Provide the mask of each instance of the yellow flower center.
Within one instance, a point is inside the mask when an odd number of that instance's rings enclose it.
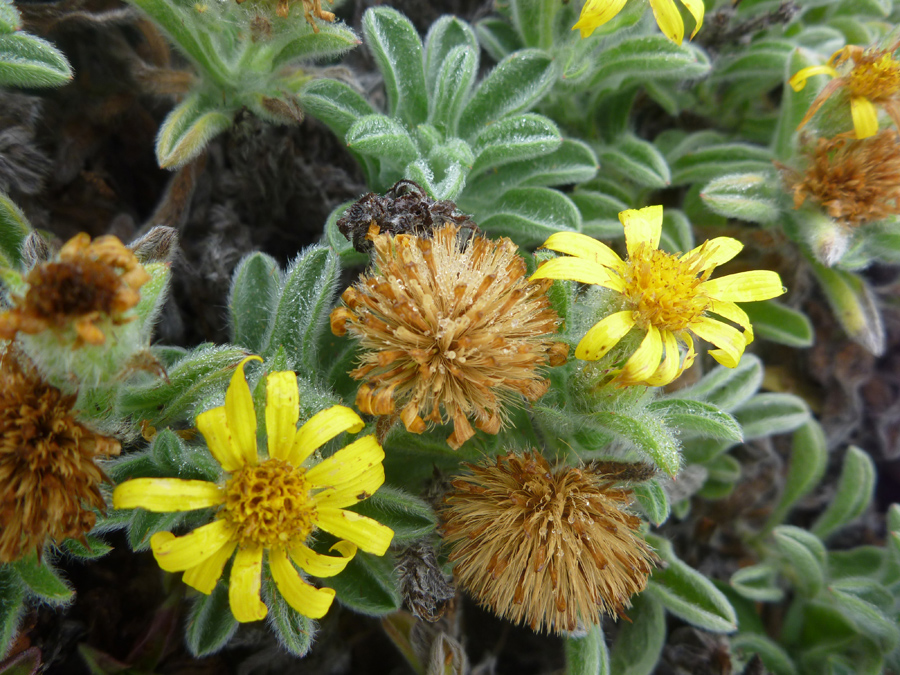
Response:
[[[853,97],[864,97],[873,101],[885,100],[894,96],[900,91],[900,63],[892,58],[890,54],[884,54],[880,57],[862,56],[863,60],[854,67],[849,76],[849,89]]]
[[[639,247],[633,256],[629,258],[623,278],[626,287],[623,294],[631,306],[637,326],[645,329],[652,325],[660,330],[677,331],[681,330],[710,307],[709,299],[698,291],[698,286],[707,279],[712,270],[698,274],[702,251],[683,261],[678,256],[644,245]]]
[[[313,530],[316,513],[315,502],[309,497],[310,485],[305,476],[306,470],[279,459],[269,459],[257,466],[244,466],[225,484],[226,498],[221,515],[235,528],[239,544],[269,547],[303,542]]]

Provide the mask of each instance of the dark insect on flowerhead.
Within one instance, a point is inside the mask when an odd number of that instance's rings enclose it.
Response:
[[[434,229],[453,222],[471,234],[479,232],[477,225],[450,200],[434,200],[416,183],[410,180],[400,180],[382,196],[375,193],[369,193],[348,208],[337,224],[339,231],[349,240],[357,251],[367,253],[373,246],[368,236],[372,227],[378,228],[375,233],[412,234],[419,236],[429,236]]]

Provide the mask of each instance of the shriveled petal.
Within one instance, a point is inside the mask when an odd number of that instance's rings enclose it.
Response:
[[[698,336],[720,348],[709,352],[712,357],[719,363],[732,369],[737,366],[743,353],[746,343],[744,335],[739,331],[731,326],[707,317],[701,317],[690,324],[690,329]]]
[[[317,512],[317,526],[339,538],[352,542],[364,551],[380,556],[386,552],[394,535],[393,530],[368,517],[349,511],[328,507],[330,508],[319,508]]]
[[[227,414],[224,406],[219,406],[200,414],[196,419],[196,426],[203,436],[212,455],[220,464],[226,472],[233,473],[244,465],[243,458],[236,448],[227,421]]]
[[[151,537],[150,544],[156,561],[163,570],[171,572],[184,571],[201,563],[212,556],[233,539],[234,531],[224,519],[217,519],[179,538],[168,532],[158,532]]]
[[[267,616],[267,608],[260,598],[260,593],[263,550],[261,546],[256,545],[239,548],[232,567],[229,582],[229,601],[232,612],[237,621],[243,623],[261,620]]]
[[[314,487],[335,487],[347,482],[351,481],[371,467],[381,463],[385,456],[382,448],[378,443],[374,435],[368,435],[353,442],[313,467],[306,474],[307,479]]]
[[[624,282],[614,271],[598,263],[580,258],[570,257],[563,257],[550,260],[540,265],[530,280],[549,278],[550,279],[564,279],[602,286],[620,292],[624,291]]]
[[[365,425],[360,416],[351,409],[344,406],[334,406],[316,414],[300,427],[296,433],[288,460],[291,464],[298,466],[317,449],[338,435],[343,432],[357,433],[363,429]]]
[[[357,503],[373,495],[384,482],[385,476],[383,465],[379,462],[365,470],[351,480],[328,488],[315,495],[314,499],[317,506],[326,506],[336,508],[343,508]]]
[[[864,97],[851,97],[851,112],[857,139],[864,139],[875,135],[878,131],[879,126],[876,108],[873,103]]]
[[[584,234],[571,232],[557,232],[549,237],[542,247],[548,249],[594,262],[607,267],[618,270],[624,268],[624,263],[613,250],[601,242]]]
[[[654,374],[660,367],[660,361],[662,357],[663,343],[658,329],[651,325],[640,345],[628,360],[618,378],[623,383],[635,384],[643,382]]]
[[[285,460],[290,453],[297,430],[297,424],[299,417],[299,398],[296,374],[290,371],[282,371],[269,374],[266,381],[266,426],[268,453],[270,458]]]
[[[682,373],[693,365],[696,355],[693,338],[687,331],[683,331],[679,337],[687,344],[687,353],[676,377],[680,377]]]
[[[228,427],[236,453],[241,457],[244,465],[256,465],[258,461],[256,438],[257,425],[256,416],[251,393],[244,374],[244,367],[247,362],[253,360],[263,361],[259,356],[251,356],[242,360],[236,369],[232,377],[226,393],[225,406]]]
[[[236,540],[228,543],[200,564],[186,570],[182,578],[185,584],[205,594],[210,594],[215,587],[223,572],[225,565],[233,553],[237,545]]]
[[[313,619],[323,618],[333,602],[335,591],[329,588],[318,589],[305,582],[290,561],[284,549],[280,548],[269,551],[269,567],[278,590],[291,607],[301,614]]]
[[[579,29],[581,34],[581,38],[585,38],[591,35],[596,28],[604,24],[616,16],[626,4],[627,0],[589,0],[583,8],[578,21],[572,28],[572,30]]]
[[[310,575],[323,578],[335,576],[345,569],[350,560],[354,557],[357,551],[357,546],[351,542],[339,541],[328,550],[338,552],[337,556],[322,555],[302,544],[292,547],[289,551],[289,555],[294,562]]]
[[[662,362],[656,371],[651,377],[645,378],[646,385],[654,386],[663,386],[672,382],[680,375],[681,353],[675,336],[671,331],[665,330],[660,331],[662,339],[664,351],[664,357]]]
[[[629,257],[633,257],[641,246],[645,245],[652,249],[657,249],[660,241],[663,216],[663,208],[660,204],[639,209],[622,211],[618,215],[624,227],[625,233],[626,245]],[[674,0],[666,0],[670,2],[674,8]]]
[[[214,506],[224,503],[225,497],[221,487],[211,482],[170,478],[137,478],[125,482],[116,487],[113,494],[113,504],[115,509],[125,509],[142,508],[154,512],[170,512],[187,511]]]
[[[576,358],[584,360],[598,360],[603,356],[623,338],[634,325],[633,311],[626,310],[610,315],[593,326],[580,341],[576,348],[575,354]]]
[[[681,0],[682,4],[686,7],[693,17],[695,21],[695,27],[691,35],[691,40],[695,36],[702,26],[704,17],[705,8],[703,0]]]
[[[712,299],[736,302],[749,302],[770,299],[782,295],[786,291],[777,272],[762,270],[737,273],[706,281],[698,286],[698,292]]]
[[[838,72],[832,67],[828,65],[821,65],[817,66],[810,66],[802,69],[793,75],[789,80],[789,84],[795,92],[799,92],[805,87],[807,80],[811,77],[822,74],[826,74],[833,78],[838,77]]]
[[[683,41],[684,25],[681,15],[676,6],[674,0],[650,0],[650,4],[654,14],[656,21],[664,35],[676,44],[681,45]]]
[[[692,257],[699,254],[701,263],[696,271],[701,272],[723,264],[734,258],[744,247],[743,243],[736,239],[729,237],[717,237],[705,242],[701,245],[682,255],[680,261],[686,261]]]

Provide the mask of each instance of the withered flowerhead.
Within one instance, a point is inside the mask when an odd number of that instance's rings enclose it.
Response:
[[[614,486],[623,476],[604,473],[601,466],[551,468],[539,453],[498,457],[495,462],[469,466],[471,473],[453,481],[454,490],[445,499],[443,538],[451,547],[450,561],[456,561],[455,574],[458,584],[494,613],[517,624],[527,623],[533,631],[573,631],[580,621],[586,624],[599,623],[602,612],[622,615],[634,594],[643,590],[657,558],[650,547],[636,532],[641,520],[625,510],[631,500],[632,490]]]
[[[847,225],[856,226],[900,214],[900,134],[895,130],[885,130],[872,137],[861,140],[850,139],[843,136],[829,139],[819,138],[815,147],[807,152],[808,166],[803,174],[781,166],[785,178],[794,196],[794,208],[799,208],[808,198],[820,204],[832,218]]]
[[[335,15],[322,9],[321,0],[301,0],[304,12],[304,16],[307,22],[313,29],[316,34],[320,31],[313,18],[317,18],[330,23],[334,21]],[[280,18],[288,18],[290,12],[291,0],[277,0],[276,13]],[[246,0],[236,0],[238,4],[242,4]]]
[[[105,343],[105,335],[97,323],[109,319],[115,326],[133,319],[124,314],[137,305],[140,299],[139,289],[151,279],[133,253],[114,236],[108,235],[100,237],[92,242],[86,233],[80,233],[66,243],[53,260],[41,263],[32,268],[24,278],[29,287],[24,298],[15,296],[13,309],[0,314],[0,338],[12,340],[19,331],[29,334],[36,334],[48,330],[63,332],[73,327],[77,335],[75,347],[85,343],[98,346]]]
[[[375,268],[342,294],[343,305],[331,313],[331,328],[337,336],[349,331],[359,338],[363,351],[359,366],[349,374],[364,382],[357,393],[356,405],[364,414],[391,415],[397,411],[407,430],[421,434],[429,424],[452,420],[455,429],[446,442],[455,450],[475,433],[468,419],[485,432],[496,434],[504,423],[504,405],[519,396],[536,401],[550,386],[538,369],[564,361],[568,346],[552,341],[559,321],[546,296],[551,281],[530,283],[526,277],[526,266],[510,239],[492,240],[477,236],[463,240],[456,225],[448,224],[433,232],[433,236],[374,234]]]
[[[120,452],[120,442],[95,433],[78,422],[72,415],[73,396],[66,396],[59,390],[38,378],[36,374],[19,366],[10,351],[0,356],[0,562],[11,562],[34,551],[40,552],[46,540],[81,539],[95,524],[93,508],[103,509],[105,505],[98,486],[106,478],[95,462],[95,458],[116,455]]]

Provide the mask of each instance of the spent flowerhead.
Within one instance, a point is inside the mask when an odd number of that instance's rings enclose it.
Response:
[[[620,477],[590,466],[552,468],[539,453],[498,457],[496,461],[469,466],[470,473],[453,481],[454,490],[445,497],[443,539],[451,546],[450,560],[455,562],[455,576],[461,586],[492,612],[517,624],[526,623],[535,631],[573,631],[579,623],[598,624],[603,613],[622,615],[634,594],[643,590],[657,557],[637,532],[641,521],[627,511],[632,495],[631,489],[616,486]]]
[[[311,459],[315,450],[345,431],[356,433],[365,426],[359,416],[347,407],[335,406],[313,416],[298,429],[299,397],[295,372],[274,372],[267,375],[265,418],[268,454],[260,456],[257,447],[256,413],[243,368],[250,357],[241,362],[229,385],[224,405],[198,415],[197,426],[227,477],[222,483],[172,478],[135,478],[119,485],[112,496],[116,509],[142,508],[155,512],[175,512],[206,508],[216,508],[212,521],[181,537],[165,531],[151,536],[151,548],[162,570],[184,573],[185,583],[206,594],[211,593],[234,553],[229,583],[229,602],[235,618],[242,623],[264,619],[268,610],[259,597],[264,557],[276,587],[291,607],[309,618],[324,617],[335,595],[332,589],[314,587],[303,578],[296,567],[315,577],[330,577],[341,572],[359,549],[382,556],[392,540],[393,531],[369,518],[344,509],[371,496],[384,482],[383,451],[372,435],[363,437],[316,464]],[[317,528],[341,539],[330,549],[338,555],[319,554],[306,544]]]
[[[587,0],[581,12],[579,19],[572,29],[579,29],[582,38],[590,36],[595,29],[613,19],[624,7],[628,0]],[[672,41],[680,45],[683,41],[684,31],[684,23],[679,10],[674,0],[650,0],[650,4],[654,14],[656,21],[664,35]],[[700,30],[704,19],[705,8],[703,0],[680,0],[692,15],[695,21],[695,27],[692,33],[691,38]]]
[[[816,113],[826,101],[840,89],[844,89],[849,96],[851,112],[856,138],[863,139],[876,135],[879,127],[877,105],[881,105],[900,129],[900,62],[893,56],[900,43],[896,43],[887,49],[865,49],[853,45],[842,48],[833,54],[826,65],[803,68],[790,78],[789,83],[796,92],[805,88],[807,79],[815,75],[826,74],[833,78],[822,90],[814,100],[798,128],[802,128]]]
[[[732,368],[737,365],[745,348],[754,338],[748,315],[735,303],[769,299],[784,293],[779,274],[769,271],[751,271],[710,279],[715,267],[732,259],[744,247],[739,241],[726,237],[717,237],[684,254],[671,254],[659,249],[663,212],[661,205],[642,209],[623,211],[618,215],[624,226],[628,259],[623,261],[610,247],[583,234],[567,232],[556,233],[545,242],[544,247],[568,255],[544,262],[531,279],[566,279],[605,287],[621,295],[623,309],[604,318],[592,327],[577,345],[575,357],[586,360],[599,360],[634,328],[644,333],[641,343],[616,376],[618,383],[625,385],[643,384],[662,386],[673,381],[692,363],[695,355],[692,334],[708,341],[719,348],[709,352],[719,363]],[[710,314],[717,315],[742,327],[743,332]],[[682,359],[679,342],[687,346],[686,356]]]
[[[504,421],[504,406],[519,397],[534,401],[546,392],[550,383],[541,373],[542,366],[564,362],[568,347],[553,340],[559,321],[546,296],[549,283],[527,281],[525,264],[512,240],[460,237],[457,225],[449,224],[434,231],[432,236],[373,234],[374,269],[342,294],[343,305],[331,313],[331,328],[337,336],[349,332],[359,338],[363,350],[359,366],[350,375],[364,381],[357,392],[356,405],[368,415],[394,415],[396,410],[408,431],[422,433],[428,424],[451,420],[455,429],[447,441],[455,449],[475,434],[469,419],[482,431],[497,434]]]
[[[48,539],[60,542],[67,538],[81,539],[93,528],[96,519],[94,509],[103,510],[104,505],[99,485],[107,478],[94,460],[119,454],[119,441],[98,434],[76,420],[72,409],[75,399],[40,379],[30,366],[22,367],[11,350],[0,354],[0,562],[10,562],[33,552],[39,553]]]
[[[13,340],[18,332],[37,334],[49,330],[63,336],[74,330],[74,345],[103,345],[106,341],[104,328],[128,322],[135,317],[128,312],[140,301],[139,289],[151,279],[133,253],[114,236],[106,235],[92,241],[87,233],[80,233],[66,243],[54,259],[37,265],[28,272],[24,279],[29,287],[24,297],[13,297],[13,307],[0,315],[0,338]]]
[[[795,208],[800,208],[808,198],[817,203],[835,220],[848,226],[856,226],[900,215],[900,133],[887,129],[870,138],[855,140],[840,136],[831,139],[819,138],[814,147],[806,152],[808,164],[805,173],[782,167],[785,178],[793,193]]]

